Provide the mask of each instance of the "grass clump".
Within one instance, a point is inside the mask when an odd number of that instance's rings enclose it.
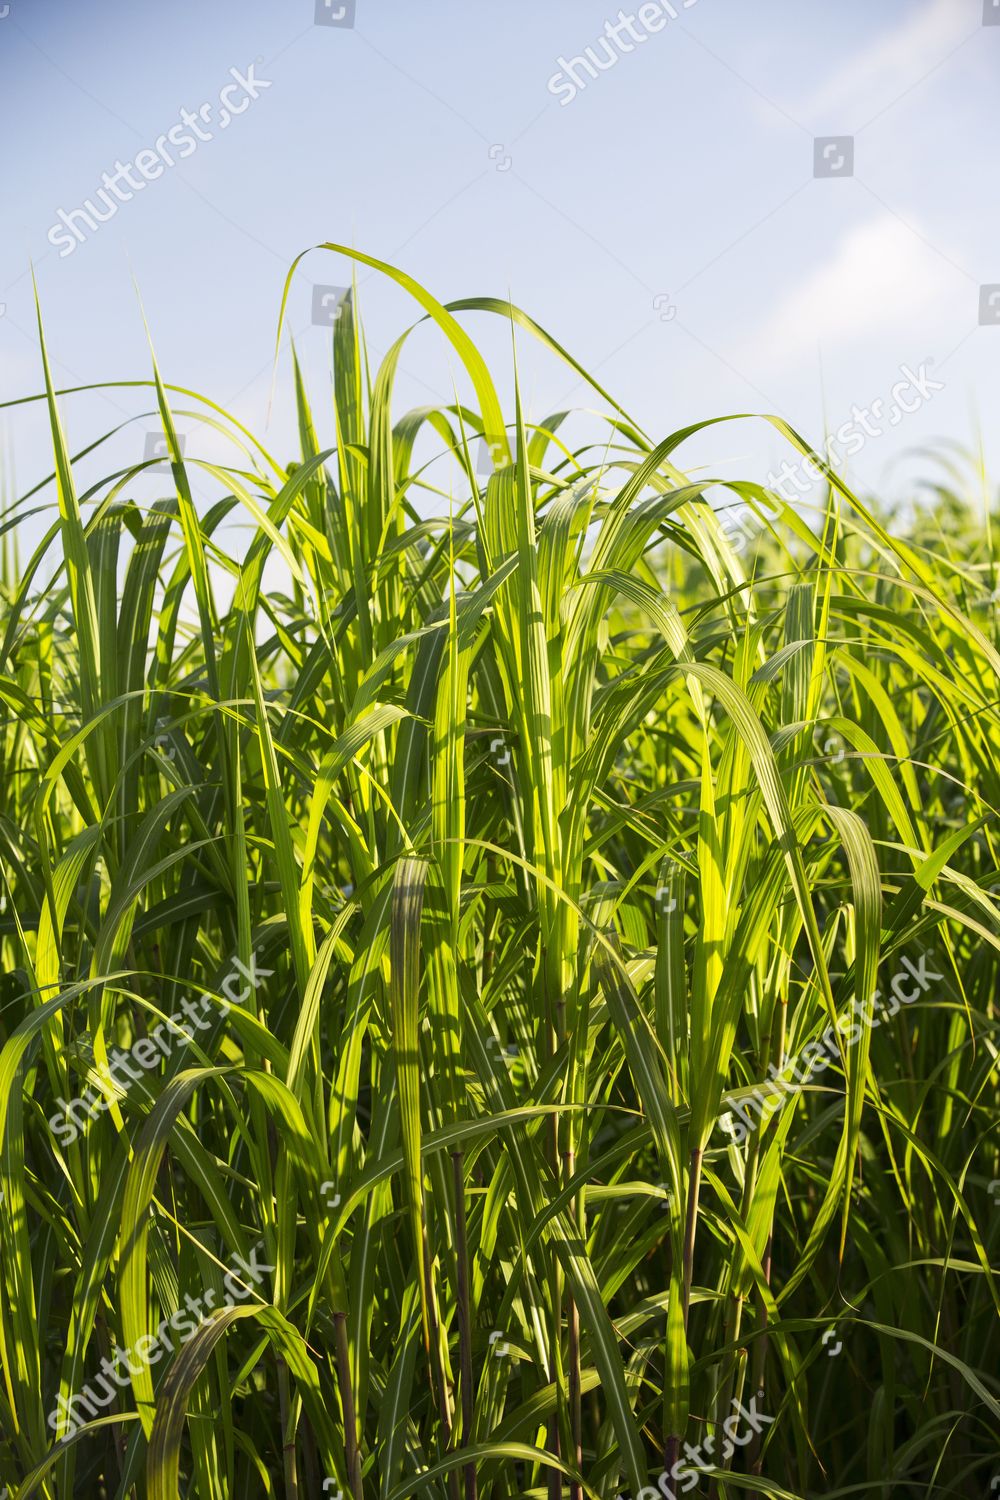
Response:
[[[926,514],[901,538],[833,473],[814,525],[755,484],[691,480],[678,465],[688,430],[654,443],[620,408],[571,448],[556,417],[528,428],[516,397],[510,421],[467,329],[470,313],[498,315],[568,359],[543,331],[506,302],[440,303],[402,274],[357,255],[407,288],[453,346],[475,402],[393,415],[398,346],[371,372],[351,296],[334,330],[335,445],[323,450],[300,370],[294,371],[301,453],[284,465],[218,408],[153,378],[149,384],[173,460],[161,500],[133,499],[140,464],[78,494],[42,340],[58,516],[23,567],[10,546],[27,497],[8,509],[1,631],[0,1480],[16,1496],[366,1497],[665,1494],[982,1496],[999,1468],[997,1026],[997,629],[991,544],[954,492],[947,541]],[[243,450],[229,468],[180,454],[173,408],[191,400]],[[750,577],[719,510],[735,504],[764,528]],[[254,527],[242,556],[228,549],[226,524],[240,514]],[[206,510],[191,492],[198,471],[221,488]],[[476,473],[480,439],[494,456],[491,476]]]

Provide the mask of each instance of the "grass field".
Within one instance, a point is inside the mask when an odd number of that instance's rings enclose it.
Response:
[[[946,482],[903,537],[829,471],[815,512],[796,512],[756,485],[687,478],[681,432],[651,440],[604,394],[585,447],[564,446],[558,417],[527,429],[519,408],[505,413],[469,331],[492,314],[569,360],[531,320],[501,301],[441,305],[399,272],[377,267],[412,293],[466,371],[476,407],[391,411],[402,341],[371,371],[350,298],[334,330],[336,447],[322,451],[304,382],[295,371],[301,453],[281,462],[208,400],[150,381],[174,460],[154,505],[136,503],[137,467],[79,494],[46,359],[54,476],[38,493],[8,504],[3,551],[0,774],[0,1483],[15,1497],[431,1497],[800,1496],[987,1497],[1000,1481],[1000,1157],[998,1055],[1000,636],[989,504]],[[195,411],[243,446],[239,466],[222,470],[175,440]],[[51,527],[30,557],[18,539],[19,511],[50,502]],[[413,458],[428,436],[454,456],[427,469]],[[227,553],[227,522],[253,524],[242,557]],[[196,510],[190,485],[198,470],[222,498]],[[483,440],[494,458],[489,481],[476,470]],[[776,422],[794,457],[806,444]]]

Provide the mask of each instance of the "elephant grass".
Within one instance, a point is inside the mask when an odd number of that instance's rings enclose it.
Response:
[[[331,422],[292,359],[300,451],[282,462],[223,409],[159,376],[113,387],[153,406],[171,457],[155,502],[141,462],[81,492],[60,416],[76,393],[55,391],[39,316],[44,391],[6,405],[45,404],[54,472],[5,508],[0,644],[0,1483],[14,1496],[232,1500],[261,1496],[458,1500],[659,1495],[983,1497],[1000,1469],[998,1046],[1000,658],[991,527],[955,481],[902,532],[830,470],[812,520],[754,483],[690,478],[678,464],[695,427],[655,440],[592,381],[605,415],[527,423],[516,391],[508,413],[470,331],[493,316],[584,376],[570,355],[522,311],[494,298],[444,305],[399,270],[331,244],[409,291],[463,372],[469,403],[393,413],[394,382],[407,334],[371,369],[352,293],[335,324]],[[760,539],[749,555],[734,549],[725,506],[752,514]],[[200,424],[233,440],[231,465],[198,457]],[[23,517],[40,506],[48,529],[29,553]],[[778,418],[766,418],[799,455],[810,446]],[[250,522],[250,543],[234,554],[231,521]]]

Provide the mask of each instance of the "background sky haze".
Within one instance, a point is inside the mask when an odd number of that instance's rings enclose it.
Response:
[[[286,342],[268,425],[275,331],[284,276],[296,254],[325,240],[349,244],[403,268],[445,301],[473,295],[511,296],[575,355],[656,438],[709,416],[778,412],[814,442],[882,400],[882,420],[849,465],[852,481],[905,502],[932,466],[922,447],[983,442],[990,467],[1000,465],[1000,438],[989,422],[1000,395],[1000,213],[996,143],[1000,136],[1000,0],[757,0],[675,0],[676,16],[626,49],[571,99],[548,86],[561,62],[586,53],[624,14],[604,0],[431,0],[330,0],[184,0],[154,8],[107,0],[85,7],[58,0],[0,0],[0,99],[5,118],[0,267],[0,402],[42,389],[30,270],[34,263],[56,380],[64,386],[149,377],[139,288],[164,378],[210,396],[255,430],[282,460],[296,456]],[[148,181],[67,255],[48,234],[117,170],[180,124],[183,110],[207,120],[211,137]],[[63,415],[74,448],[126,422],[83,471],[94,478],[142,457],[145,435],[158,427],[142,394],[110,391],[65,399]],[[315,250],[294,280],[287,323],[309,375],[323,441],[333,442],[329,401],[330,329],[312,322],[314,287],[350,282],[349,261]],[[712,428],[683,450],[682,461],[724,477],[766,480],[787,452],[768,424],[746,422]],[[468,390],[441,336],[425,326],[407,344],[397,388],[397,411]],[[518,336],[518,358],[529,416],[598,403],[567,367]],[[419,311],[399,289],[362,267],[358,289],[374,364]],[[21,493],[50,469],[43,411],[36,404],[1,417]],[[481,314],[466,319],[510,398],[510,330]],[[887,418],[901,373],[926,371],[935,386],[912,412]],[[221,91],[253,67],[257,97],[219,129]],[[191,444],[219,456],[218,440],[200,433]],[[134,490],[148,500],[159,481],[143,474]]]

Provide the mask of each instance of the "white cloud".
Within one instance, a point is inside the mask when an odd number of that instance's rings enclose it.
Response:
[[[961,326],[963,301],[967,296],[962,276],[896,218],[886,213],[849,231],[834,247],[832,254],[786,294],[763,325],[753,332],[753,356],[775,366],[787,365],[820,346],[832,348],[866,341],[895,339],[902,359],[935,352],[922,346],[933,330]],[[920,339],[920,351],[913,350],[914,339]]]
[[[891,31],[880,34],[866,50],[852,57],[798,111],[813,118],[819,131],[843,131],[861,126],[868,118],[887,106],[938,64],[981,22],[981,0],[928,0]]]

